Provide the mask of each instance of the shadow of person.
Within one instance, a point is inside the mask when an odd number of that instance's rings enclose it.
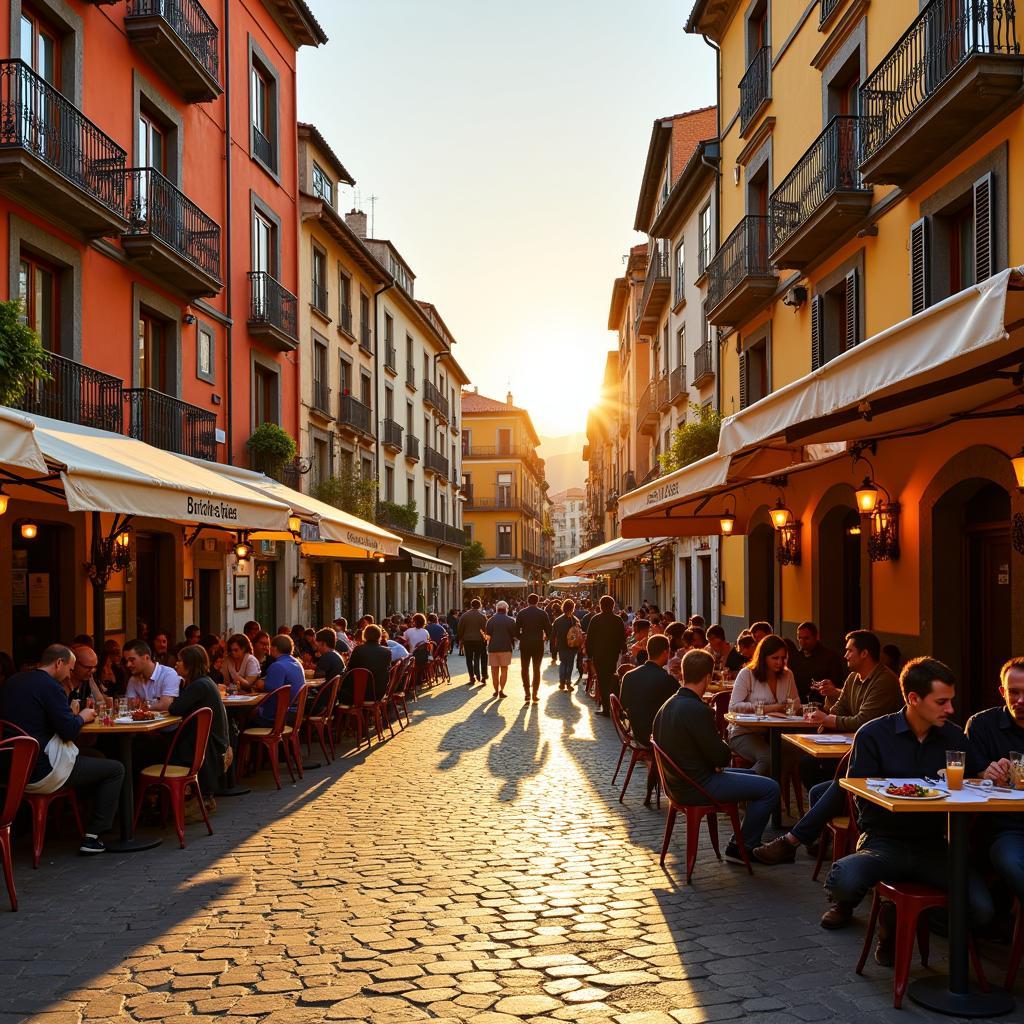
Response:
[[[562,736],[568,736],[574,735],[576,727],[582,717],[583,710],[579,703],[575,700],[572,692],[554,690],[542,698],[541,706],[545,717],[562,721]]]
[[[499,742],[492,743],[488,751],[488,767],[493,777],[504,780],[497,799],[503,802],[513,801],[518,795],[521,782],[542,772],[550,757],[550,746],[546,739],[541,742],[540,713],[536,706],[523,704],[513,724]]]
[[[486,703],[478,706],[468,717],[453,724],[441,739],[437,749],[447,755],[437,767],[442,770],[456,768],[463,753],[492,743],[505,726],[506,722],[501,712],[502,704],[490,697]]]

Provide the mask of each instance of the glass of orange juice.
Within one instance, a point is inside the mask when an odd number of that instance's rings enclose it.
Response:
[[[965,752],[950,750],[946,752],[946,780],[949,791],[955,791],[962,789],[965,767]]]

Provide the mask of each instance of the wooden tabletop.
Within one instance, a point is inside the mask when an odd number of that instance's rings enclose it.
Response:
[[[182,722],[181,716],[168,715],[159,719],[146,721],[110,725],[110,726],[103,725],[97,720],[82,727],[81,734],[109,735],[120,734],[140,734],[158,731]]]
[[[830,733],[824,735],[837,736],[843,736],[851,742],[845,743],[821,743],[821,734],[813,733],[786,733],[783,737],[784,741],[797,747],[803,752],[821,759],[841,759],[846,753],[850,751],[854,734],[846,733]]]
[[[958,801],[949,799],[921,800],[893,797],[868,786],[865,778],[841,778],[840,783],[841,787],[894,813],[953,813],[957,812],[976,813],[1017,812],[1024,811],[1024,799],[1002,798],[991,796],[986,800],[970,801]],[[971,787],[965,787],[969,792]]]
[[[782,713],[768,713],[764,719],[755,719],[752,713],[740,713],[745,717],[738,717],[737,713],[730,711],[725,714],[725,720],[731,724],[749,728],[784,728],[793,729],[797,728],[812,729],[817,729],[817,724],[804,721],[802,714],[791,718]]]
[[[232,696],[227,696],[223,698],[224,704],[226,708],[247,709],[254,707],[261,701],[263,694],[258,692],[257,694],[240,694]]]

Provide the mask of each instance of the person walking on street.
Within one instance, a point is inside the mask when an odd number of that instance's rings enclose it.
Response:
[[[520,644],[521,672],[525,698],[538,699],[541,672],[546,638],[551,634],[551,624],[546,612],[539,607],[539,595],[531,593],[528,598],[527,606],[519,611],[515,618]]]
[[[559,690],[572,690],[572,675],[577,651],[582,644],[584,635],[578,619],[575,615],[575,602],[571,599],[565,599],[561,606],[562,614],[557,617],[552,627],[554,643],[559,656]]]
[[[487,620],[486,634],[487,640],[487,662],[492,671],[492,680],[495,697],[503,697],[514,646],[518,633],[515,620],[508,614],[508,603],[500,600],[496,606],[495,614]]]
[[[623,621],[614,613],[615,601],[610,595],[603,595],[599,603],[600,611],[591,619],[586,635],[587,650],[597,672],[601,701],[600,715],[610,717],[610,696],[616,687],[616,667],[619,656],[626,650],[626,630]]]
[[[457,638],[466,657],[470,686],[479,681],[485,683],[488,677],[487,669],[486,644],[484,632],[488,620],[481,610],[481,601],[475,597],[471,602],[469,609],[463,612],[458,621]]]

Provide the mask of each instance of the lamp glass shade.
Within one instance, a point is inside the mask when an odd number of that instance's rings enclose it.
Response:
[[[789,509],[783,505],[780,498],[778,503],[774,508],[770,510],[770,515],[773,525],[777,530],[781,530],[790,522],[792,515]]]
[[[235,545],[234,550],[235,555],[240,561],[245,560],[251,555],[251,547],[246,542],[240,542]]]
[[[296,534],[300,533],[301,529],[301,519],[297,516],[293,515],[288,518],[288,529],[291,533]]]
[[[874,511],[878,501],[878,489],[869,478],[865,478],[860,488],[856,490],[856,498],[858,509],[862,514],[868,514]]]
[[[1024,447],[1021,452],[1012,459],[1012,465],[1016,477],[1018,489],[1024,490]]]
[[[9,496],[5,494],[0,493],[0,516],[4,515],[7,510],[9,500]]]
[[[118,546],[123,549],[129,547],[131,539],[130,533],[126,530],[124,530],[117,535],[115,541]]]
[[[21,525],[20,532],[23,539],[31,540],[36,538],[38,533],[38,527],[36,523],[32,522],[26,522]]]
[[[735,516],[729,514],[725,514],[720,517],[720,525],[722,535],[731,535],[733,532],[735,524]]]

